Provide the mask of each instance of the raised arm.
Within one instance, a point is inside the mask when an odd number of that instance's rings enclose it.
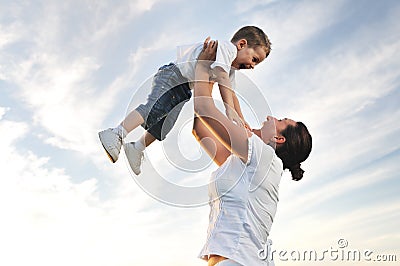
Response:
[[[226,112],[227,117],[231,120],[237,123],[238,125],[243,126],[245,125],[243,117],[242,118],[237,110],[241,111],[240,106],[236,109],[239,104],[235,93],[232,87],[231,81],[230,81],[228,73],[220,67],[214,67],[214,71],[216,75],[216,80],[218,84],[221,96],[225,106]]]
[[[249,125],[244,118],[243,114],[242,113],[239,101],[235,92],[233,90],[233,96],[234,108],[239,117],[240,117],[241,121],[245,127],[249,130],[251,130],[250,126]]]
[[[212,59],[215,54],[217,42],[211,41],[199,56],[199,60],[196,66],[195,74],[196,79],[194,91],[194,105],[195,113],[199,118],[228,150],[240,157],[242,161],[247,162],[248,148],[248,141],[246,129],[237,125],[231,121],[216,107],[209,88],[209,72],[210,62],[202,61]]]
[[[226,106],[227,111],[229,108],[234,109],[234,105],[233,92],[232,85],[229,78],[229,74],[221,67],[218,66],[214,68],[214,70],[216,77],[216,81],[218,85],[222,99]]]

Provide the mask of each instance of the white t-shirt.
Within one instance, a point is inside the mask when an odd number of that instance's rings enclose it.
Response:
[[[203,47],[203,43],[199,43],[193,45],[177,46],[177,59],[175,63],[181,71],[182,75],[190,81],[194,81],[195,77],[195,73],[194,73],[196,61]],[[229,74],[230,81],[233,89],[235,89],[235,71],[231,69],[232,62],[234,61],[237,56],[237,49],[234,44],[229,41],[219,41],[218,44],[215,63],[211,64],[211,69],[215,69],[216,67],[220,67]],[[216,76],[213,70],[210,74],[210,80],[215,80]]]
[[[275,216],[279,199],[279,186],[283,170],[283,163],[277,156],[273,148],[266,144],[257,135],[252,135],[248,140],[248,159],[246,165],[237,155],[232,155],[212,174],[209,186],[210,207],[209,224],[206,243],[200,253],[199,258],[207,259],[212,254],[217,254],[237,262],[243,265],[260,265],[269,266],[274,265],[269,255],[266,260],[259,257],[260,250],[264,248]]]

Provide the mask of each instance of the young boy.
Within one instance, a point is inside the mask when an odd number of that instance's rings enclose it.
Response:
[[[197,58],[203,48],[203,43],[178,49],[177,61],[161,67],[153,78],[152,88],[146,104],[141,104],[126,117],[116,128],[112,128],[99,132],[99,138],[108,156],[113,163],[117,161],[124,138],[127,134],[140,125],[147,131],[138,141],[124,144],[124,148],[131,168],[136,175],[140,174],[144,149],[157,139],[162,141],[173,127],[184,104],[190,99],[195,66]],[[235,93],[232,89],[234,85],[235,70],[244,69],[252,69],[269,55],[270,49],[270,42],[266,34],[260,29],[254,26],[245,26],[236,32],[230,42],[226,41],[218,41],[216,60],[211,66],[212,71],[211,76],[213,81],[217,82],[219,87],[221,96],[226,108],[226,114],[228,118],[243,126],[247,125],[243,118],[239,103]]]

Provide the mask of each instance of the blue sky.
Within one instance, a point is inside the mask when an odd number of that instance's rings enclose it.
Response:
[[[162,199],[205,203],[207,180],[214,166],[210,167],[190,133],[191,103],[180,117],[180,127],[173,134],[180,150],[168,157],[200,161],[204,170],[191,173],[175,167],[165,154],[169,144],[176,142],[172,136],[164,146],[157,142],[147,150],[143,174],[134,182],[123,155],[115,165],[108,162],[97,137],[98,130],[117,125],[131,107],[144,100],[151,76],[159,66],[174,60],[177,46],[201,42],[206,36],[228,41],[236,30],[245,25],[257,25],[269,35],[273,49],[268,59],[251,71],[243,71],[242,80],[251,82],[238,88],[238,92],[248,104],[244,104],[245,115],[252,116],[249,108],[255,108],[262,115],[268,115],[268,108],[259,104],[260,94],[277,117],[288,117],[305,122],[313,136],[313,150],[310,157],[304,164],[305,176],[301,182],[292,182],[286,171],[281,182],[278,210],[271,232],[274,250],[323,250],[337,247],[338,239],[347,239],[350,249],[371,250],[376,254],[395,254],[400,261],[398,222],[400,218],[399,174],[400,144],[398,137],[400,133],[399,87],[400,79],[400,4],[396,1],[228,1],[141,0],[135,1],[2,1],[0,11],[0,208],[2,215],[0,222],[0,265],[203,265],[207,264],[196,258],[206,238],[208,206],[182,208],[163,203],[149,196],[138,185],[146,184]],[[195,195],[171,195],[171,191],[156,179],[157,175],[183,187],[202,187]],[[310,265],[310,262],[289,261],[278,261],[276,265]],[[143,132],[139,130],[127,138],[134,140]],[[249,119],[253,128],[258,126],[258,120]],[[339,261],[324,261],[330,265],[340,265]],[[382,265],[376,261],[369,265]]]

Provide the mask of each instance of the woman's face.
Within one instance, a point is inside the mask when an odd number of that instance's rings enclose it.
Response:
[[[264,139],[270,140],[275,137],[280,137],[283,130],[285,130],[288,125],[295,126],[297,122],[291,119],[286,118],[282,119],[278,119],[274,117],[268,115],[266,119],[263,123],[261,130]]]
[[[271,120],[275,125],[277,134],[281,134],[279,133],[286,129],[287,126],[290,125],[295,127],[297,122],[291,119],[286,118],[282,119],[278,119],[274,117],[270,116],[267,116],[266,121]]]

